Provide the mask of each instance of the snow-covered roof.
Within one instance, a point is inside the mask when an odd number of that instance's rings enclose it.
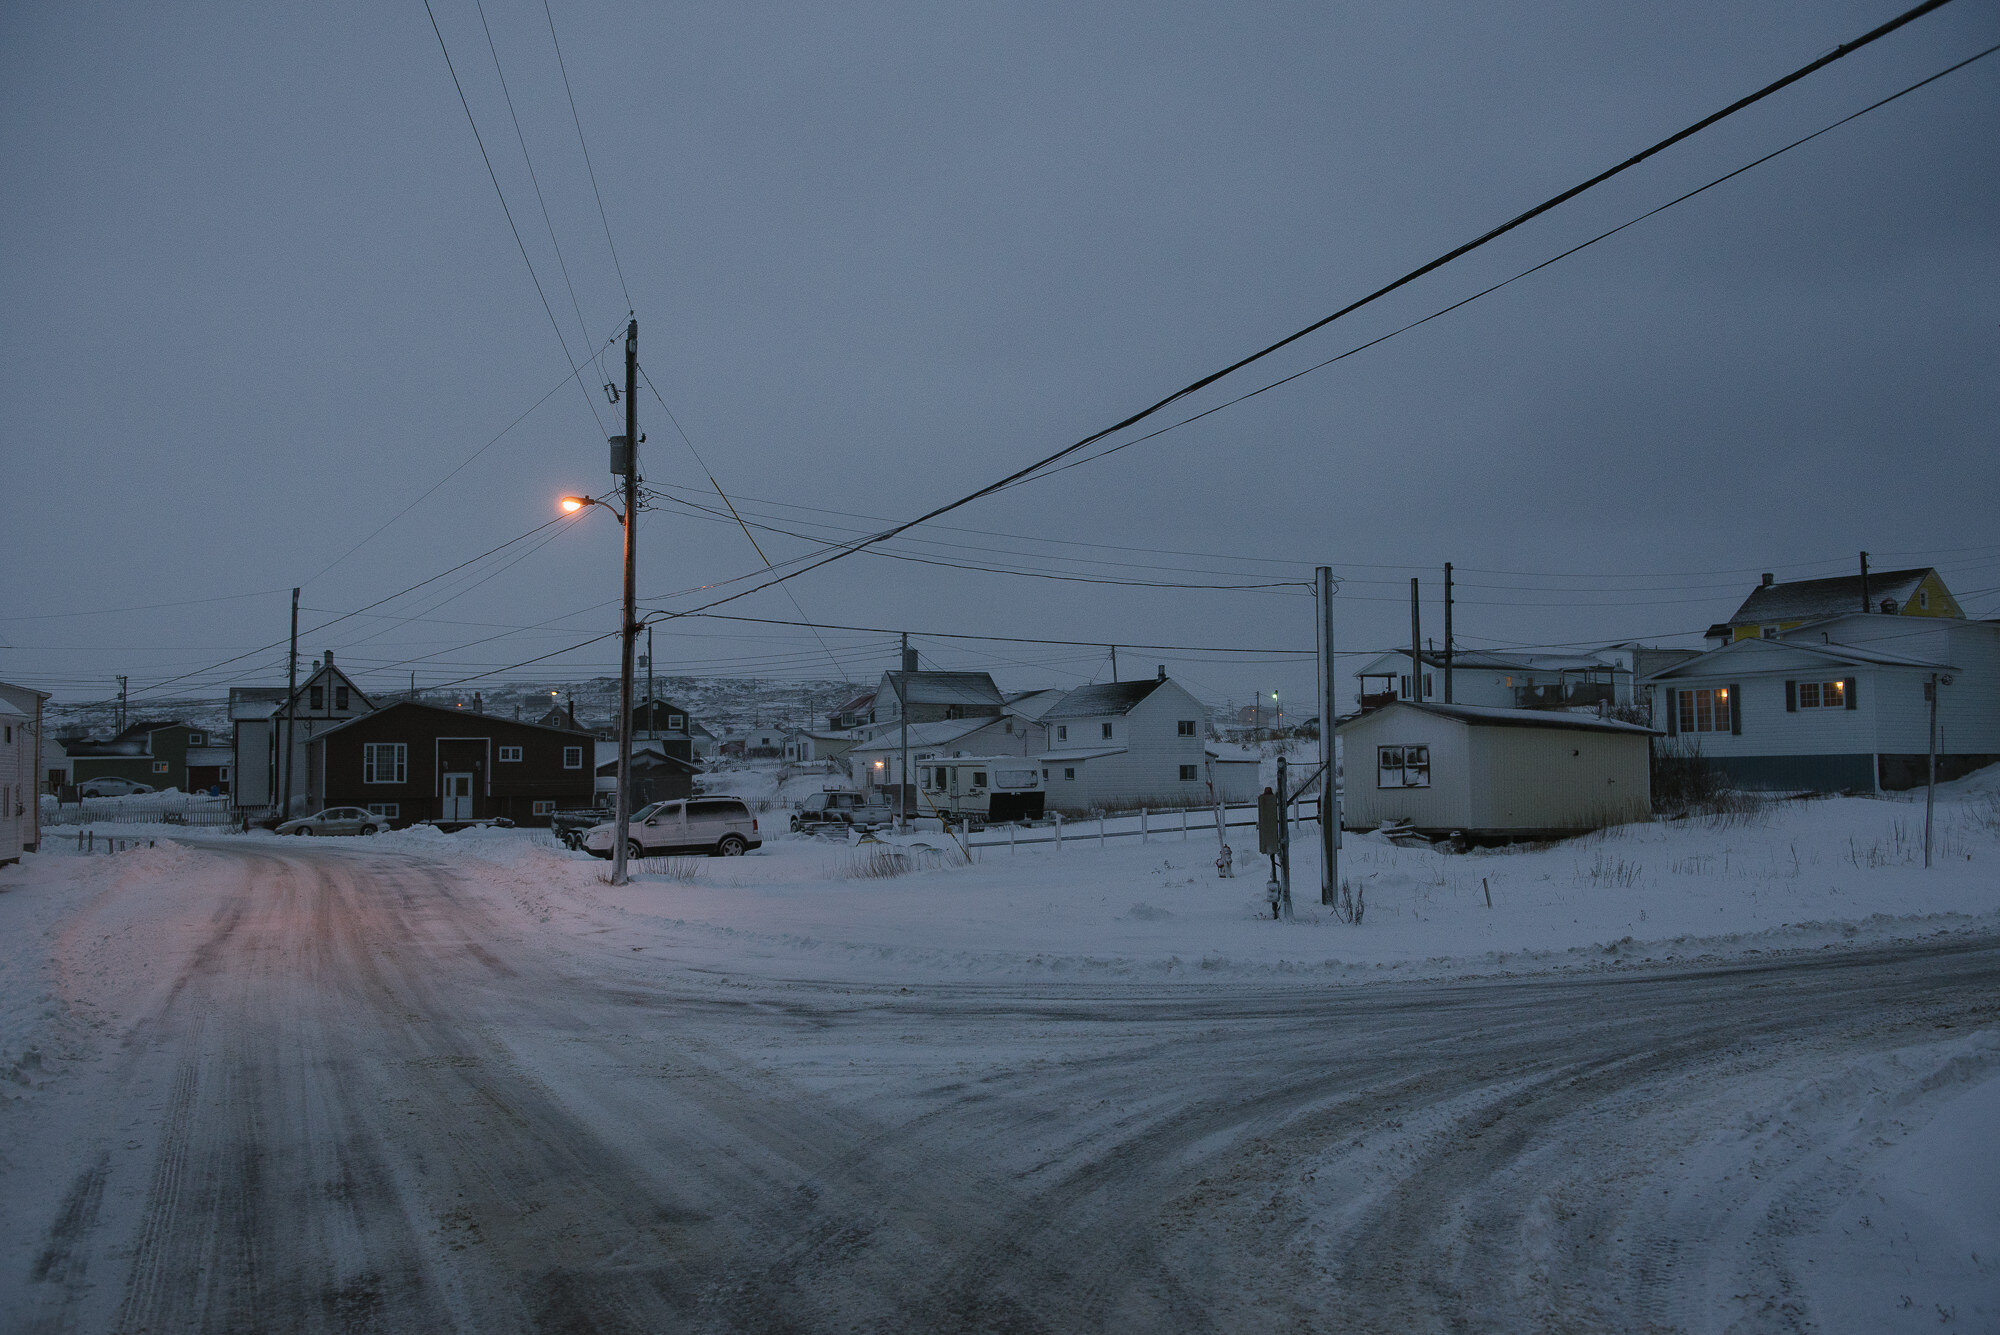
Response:
[[[996,717],[986,716],[969,719],[950,719],[910,724],[907,729],[908,743],[912,747],[942,745],[999,722]],[[891,726],[888,730],[855,747],[854,752],[897,752],[902,744],[903,728]]]
[[[1396,701],[1337,725],[1336,732],[1345,732],[1397,709],[1413,710],[1454,719],[1475,726],[1511,726],[1610,732],[1644,735],[1659,735],[1659,731],[1645,726],[1564,711],[1517,709],[1505,707],[1406,701]]]
[[[1675,664],[1642,679],[1647,682],[1694,676],[1704,676],[1721,669],[1721,661],[1780,651],[1802,652],[1834,662],[1858,665],[1908,667],[1929,670],[1956,670],[1953,665],[1872,648],[1831,642],[1817,644],[1797,639],[1783,638],[1775,640],[1757,638],[1736,641],[1711,650],[1697,657]],[[1783,671],[1781,666],[1759,669],[1730,661],[1726,671]]]
[[[1932,567],[1870,572],[1867,578],[1867,608],[1862,599],[1862,579],[1859,573],[1823,579],[1770,583],[1754,589],[1728,621],[1730,626],[1816,619],[1846,612],[1878,609],[1884,599],[1894,599],[1899,605],[1907,603],[1925,577],[1933,573]]]
[[[0,699],[0,716],[15,718],[25,718],[30,717],[26,712],[17,708],[3,699]]]
[[[1039,721],[1067,692],[1062,688],[1044,688],[1037,690],[1014,693],[1007,697],[1004,708],[1005,712],[1033,721]]]
[[[989,673],[924,671],[914,672],[890,671],[884,673],[884,681],[896,696],[910,704],[977,704],[999,706],[1004,701]]]
[[[1588,672],[1613,670],[1621,666],[1612,657],[1596,653],[1555,653],[1475,650],[1455,650],[1449,663],[1456,670],[1494,670],[1526,673],[1541,672]],[[1407,648],[1386,650],[1357,669],[1355,675],[1384,675],[1377,668],[1385,659],[1407,664],[1411,653]],[[1420,660],[1428,666],[1441,670],[1447,663],[1441,651],[1426,650],[1420,654]]]
[[[1137,681],[1093,684],[1072,689],[1041,715],[1041,721],[1110,715],[1124,715],[1165,683],[1166,679],[1156,677]]]

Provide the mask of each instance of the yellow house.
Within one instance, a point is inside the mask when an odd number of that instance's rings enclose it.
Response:
[[[1706,634],[1720,645],[1747,639],[1772,639],[1808,622],[1855,612],[1924,617],[1963,619],[1964,614],[1934,568],[1927,567],[1779,583],[1768,573],[1727,622],[1715,624]]]

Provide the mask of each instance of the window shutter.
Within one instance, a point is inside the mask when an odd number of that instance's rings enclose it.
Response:
[[[1665,692],[1666,708],[1666,732],[1669,737],[1678,735],[1677,700],[1678,691],[1670,688]]]
[[[1788,679],[1785,683],[1786,712],[1797,712],[1797,682]]]
[[[1729,688],[1730,733],[1740,735],[1742,730],[1741,703],[1741,688],[1739,684],[1731,683]]]
[[[1847,709],[1852,710],[1857,709],[1857,679],[1850,677],[1843,680],[1843,690]]]

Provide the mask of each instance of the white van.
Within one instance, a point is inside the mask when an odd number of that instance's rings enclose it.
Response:
[[[739,797],[700,797],[652,803],[630,815],[629,859],[678,853],[704,853],[716,856],[737,856],[762,846],[757,821]],[[594,856],[610,858],[614,847],[615,821],[591,827],[581,838],[581,848]]]

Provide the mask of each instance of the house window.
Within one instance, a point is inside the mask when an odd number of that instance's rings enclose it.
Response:
[[[1677,719],[1680,732],[1732,732],[1731,707],[1728,687],[1712,689],[1685,690],[1678,692]]]
[[[1196,720],[1179,720],[1177,724],[1177,735],[1181,737],[1196,737]]]
[[[1930,605],[1928,589],[1919,589],[1917,596],[1918,607],[1924,610],[1928,610]]]
[[[499,762],[520,762],[522,758],[522,746],[502,746],[497,749]]]
[[[407,783],[407,743],[370,743],[363,746],[363,783]]]
[[[532,806],[532,815],[551,815],[555,809],[555,804],[553,800],[535,800]]]
[[[1074,781],[1076,777],[1076,771],[1074,767],[1065,767],[1064,772],[1065,781]]]
[[[154,761],[152,765],[152,772],[156,774],[165,774],[169,772],[169,764],[165,761]]]
[[[343,684],[336,684],[334,696],[336,711],[347,711],[350,707],[350,688]]]
[[[323,685],[314,684],[309,687],[309,708],[316,710],[324,708],[325,693]]]
[[[396,803],[372,803],[367,806],[368,812],[372,815],[385,819],[398,819],[400,815],[400,805]]]
[[[683,730],[685,726],[685,716],[678,714],[668,714],[667,719],[667,728],[674,731]]]
[[[1050,773],[1048,769],[1044,768],[1041,772],[1041,777],[1044,782],[1048,782],[1050,778]]]
[[[985,771],[974,770],[972,774],[972,787],[976,789],[983,788],[987,785],[987,776]]]
[[[1767,625],[1760,628],[1761,639],[1773,640],[1777,639],[1779,631],[1779,627],[1775,625]]]
[[[1817,708],[1845,708],[1847,702],[1844,680],[1823,682],[1802,682],[1797,684],[1797,704],[1800,709]]]
[[[1199,770],[1197,765],[1180,765],[1180,782],[1199,782]]]
[[[190,732],[188,739],[188,746],[201,746],[205,745],[205,734],[198,732]]]
[[[1113,736],[1113,724],[1109,722],[1101,724],[1101,737],[1105,740],[1110,740]]]
[[[1067,740],[1067,732],[1066,725],[1057,725],[1057,741],[1063,741]]]
[[[1378,746],[1378,788],[1428,788],[1430,784],[1430,770],[1429,747],[1421,746]]]
[[[962,717],[962,706],[954,704],[945,706],[945,719],[957,719]]]
[[[570,746],[563,749],[563,767],[573,769],[582,767],[582,747]]]

